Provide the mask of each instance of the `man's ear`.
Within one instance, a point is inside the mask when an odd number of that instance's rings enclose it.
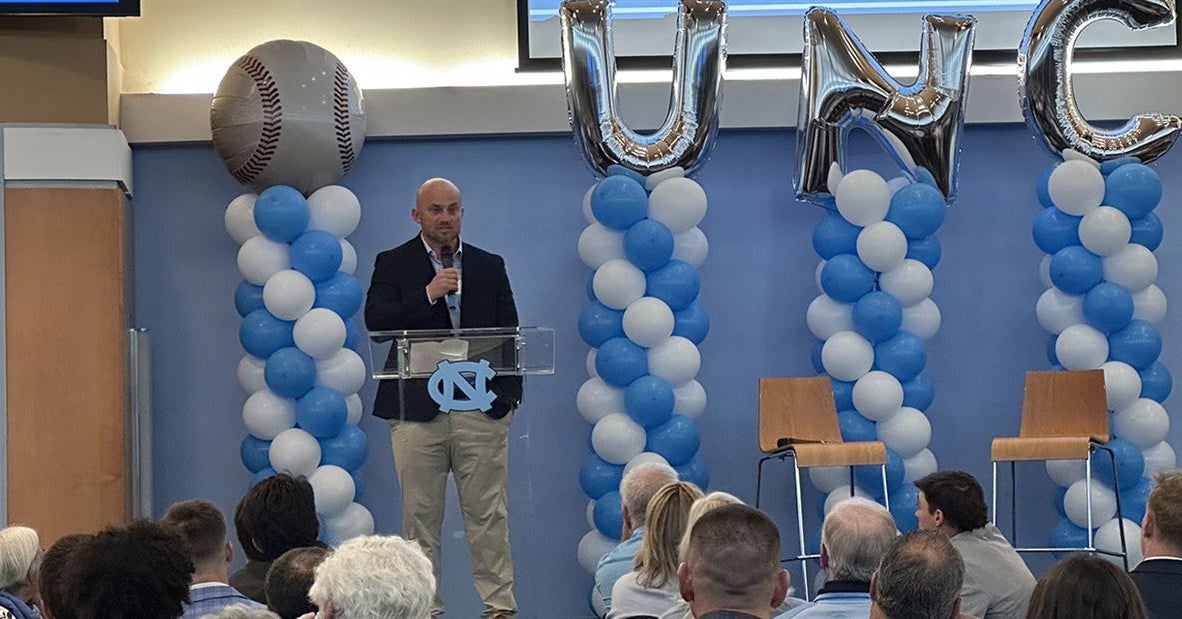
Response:
[[[943,524],[944,524],[945,520],[942,510],[937,508],[933,513],[933,519],[937,526],[938,527]]]
[[[694,596],[692,577],[688,564],[682,561],[679,566],[677,572],[679,593],[686,602],[693,602]]]
[[[822,542],[820,549],[819,557],[820,565],[823,569],[828,569],[829,558],[828,553],[826,546]]]
[[[1152,514],[1153,513],[1147,510],[1143,519],[1141,527],[1142,527],[1142,538],[1147,539],[1153,537],[1155,533],[1155,522]]]
[[[959,617],[961,613],[961,609],[962,601],[960,596],[958,596],[955,601],[952,614],[950,619],[955,619]]]
[[[232,544],[228,540],[225,544],[225,560],[226,564],[232,563],[234,557],[233,548]]]
[[[255,538],[251,537],[251,543],[255,550],[261,554],[265,551],[259,541]]]
[[[774,609],[779,607],[784,601],[787,596],[791,581],[789,573],[784,569],[780,569],[776,575],[776,585],[770,603],[770,608]]]

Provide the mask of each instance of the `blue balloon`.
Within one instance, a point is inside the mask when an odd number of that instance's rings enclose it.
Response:
[[[346,423],[342,429],[334,436],[320,439],[322,454],[321,465],[336,465],[348,471],[355,471],[362,465],[367,457],[369,449],[369,443],[365,432],[357,426]]]
[[[256,310],[265,309],[263,297],[263,287],[252,284],[244,280],[237,287],[234,294],[234,302],[236,310],[240,316],[244,317]]]
[[[643,174],[621,165],[617,164],[611,164],[606,171],[608,176],[621,176],[630,178],[643,186],[645,184],[646,178]]]
[[[291,398],[299,398],[309,391],[314,386],[316,379],[316,365],[313,359],[297,348],[287,347],[277,351],[267,358],[264,368],[264,376],[267,386],[278,395]]]
[[[917,166],[912,172],[915,182],[938,188],[938,183],[930,171],[926,168],[922,166]]]
[[[258,196],[253,209],[255,224],[263,234],[273,241],[287,243],[292,242],[306,230],[310,217],[310,211],[304,196],[297,190],[287,185],[276,185],[266,189]]]
[[[624,466],[608,463],[592,452],[587,457],[581,467],[579,475],[579,483],[584,493],[593,500],[597,500],[609,492],[618,491],[623,474]]]
[[[897,527],[902,533],[910,532],[918,529],[918,521],[916,514],[918,507],[918,490],[912,483],[905,483],[898,489],[890,494],[890,511]]]
[[[896,224],[909,239],[922,239],[935,233],[944,222],[946,207],[944,198],[938,189],[926,184],[914,183],[902,188],[892,196],[886,220]]]
[[[1045,168],[1036,186],[1036,193],[1040,203],[1045,207],[1054,207],[1054,204],[1050,197],[1049,190],[1049,179],[1058,164],[1054,163]]]
[[[910,380],[902,382],[904,394],[904,399],[903,406],[914,408],[921,411],[926,411],[931,405],[934,400],[934,385],[929,376],[922,372]]]
[[[708,468],[704,459],[699,455],[694,455],[688,462],[674,467],[678,474],[679,480],[689,482],[695,484],[700,489],[704,491],[708,489],[710,482],[710,477]]]
[[[1136,485],[1142,479],[1144,471],[1144,460],[1141,451],[1137,446],[1122,438],[1113,438],[1105,446],[1113,452],[1103,449],[1096,449],[1093,458],[1093,470],[1095,478],[1112,487],[1116,486],[1113,479],[1112,458],[1115,457],[1118,478],[1121,489]]]
[[[313,282],[318,282],[327,279],[337,273],[341,267],[342,251],[340,241],[331,233],[321,230],[308,230],[298,237],[291,245],[290,258],[291,268],[305,275]]]
[[[691,419],[679,414],[673,414],[669,420],[662,424],[649,429],[647,433],[646,451],[654,452],[664,457],[670,465],[676,467],[686,463],[697,453],[700,446],[700,433],[696,423]]]
[[[826,261],[839,254],[856,254],[856,242],[862,228],[850,223],[837,213],[830,213],[814,229],[812,235],[812,242],[815,252]]]
[[[1076,525],[1068,519],[1064,518],[1051,531],[1049,537],[1049,546],[1055,548],[1082,548],[1088,546],[1088,534],[1086,530]],[[1060,553],[1056,553],[1056,557],[1060,558]]]
[[[853,467],[856,482],[858,487],[864,490],[874,498],[880,500],[884,497],[881,470],[879,465],[862,465]],[[895,492],[902,486],[905,472],[902,458],[894,450],[887,449],[888,460],[886,465],[887,479],[887,490],[888,494]]]
[[[345,319],[351,318],[360,310],[364,296],[364,292],[357,280],[352,274],[338,272],[328,279],[315,284],[315,300],[314,307],[325,308],[332,310]]]
[[[1103,269],[1101,259],[1081,246],[1073,245],[1059,250],[1052,257],[1050,264],[1050,274],[1053,284],[1068,294],[1081,295],[1085,294],[1103,280]]]
[[[821,286],[825,293],[836,300],[846,303],[854,303],[863,296],[873,290],[875,282],[874,272],[861,261],[855,254],[840,254],[828,260],[822,269],[821,278]]]
[[[1144,519],[1148,497],[1154,486],[1153,480],[1148,477],[1143,476],[1135,483],[1121,489],[1121,505],[1123,517],[1140,524]],[[1135,540],[1129,541],[1136,544]]]
[[[877,440],[876,427],[876,422],[863,416],[855,410],[847,409],[838,412],[838,422],[842,440],[846,442],[860,442]]]
[[[852,318],[855,330],[872,343],[880,342],[893,336],[898,332],[902,322],[902,306],[892,295],[881,291],[873,291],[864,295],[852,307]]]
[[[250,488],[256,485],[260,482],[266,479],[277,475],[277,472],[269,466],[254,473],[250,483]]]
[[[1160,362],[1154,362],[1147,367],[1138,371],[1142,386],[1140,397],[1151,399],[1162,404],[1172,391],[1172,377],[1167,367]]]
[[[647,351],[624,337],[618,337],[607,340],[599,347],[595,360],[596,373],[607,383],[619,387],[626,387],[634,381],[648,373],[647,358]]]
[[[700,282],[697,270],[691,265],[679,260],[671,260],[664,266],[647,274],[646,296],[655,297],[663,301],[675,312],[682,310],[690,306],[698,296],[700,289]]]
[[[357,469],[349,472],[354,481],[355,486],[354,501],[360,503],[364,500],[365,491],[365,478],[362,469]]]
[[[696,345],[700,345],[708,334],[710,327],[709,317],[704,308],[699,303],[695,302],[675,313],[675,323],[673,335],[684,337]]]
[[[584,342],[593,347],[598,347],[608,340],[613,338],[625,336],[622,321],[624,312],[612,309],[598,302],[594,302],[584,308],[580,315],[578,322],[578,331]]]
[[[1162,241],[1164,233],[1162,224],[1159,217],[1154,213],[1149,213],[1145,217],[1137,219],[1130,220],[1131,226],[1131,235],[1130,242],[1142,245],[1151,251],[1156,250],[1160,245]]]
[[[346,337],[344,345],[345,348],[356,350],[362,342],[362,338],[364,337],[365,331],[354,319],[345,320],[346,330]]]
[[[319,439],[328,438],[336,436],[341,433],[346,424],[348,412],[344,398],[334,390],[322,387],[314,387],[296,402],[296,419],[298,426]]]
[[[647,375],[634,380],[625,390],[625,410],[635,422],[646,428],[652,428],[668,421],[673,413],[675,398],[673,390],[669,383],[662,379],[651,375]]]
[[[256,473],[270,466],[269,455],[269,449],[271,442],[259,439],[251,435],[247,434],[244,438],[240,446],[240,457],[245,467],[252,473]]]
[[[1103,204],[1115,207],[1122,211],[1131,219],[1145,217],[1156,208],[1162,196],[1163,188],[1160,180],[1154,169],[1139,163],[1134,163],[1121,166],[1105,178],[1105,193]]]
[[[935,269],[941,258],[942,254],[942,248],[940,242],[937,237],[933,235],[922,239],[908,240],[908,248],[906,254],[906,258],[918,260],[930,269]]]
[[[662,267],[668,263],[673,254],[674,248],[674,240],[672,232],[661,222],[651,219],[645,218],[634,224],[625,232],[625,253],[628,259],[637,267],[645,271],[651,271]]]
[[[1141,159],[1134,156],[1125,156],[1114,159],[1105,161],[1100,164],[1100,170],[1103,176],[1108,176],[1117,169],[1128,164],[1141,163]]]
[[[1034,223],[1032,232],[1035,243],[1042,251],[1048,254],[1054,254],[1062,249],[1080,244],[1079,227],[1082,217],[1069,215],[1054,207],[1045,208],[1037,217]]]
[[[1102,332],[1108,333],[1125,328],[1132,319],[1134,311],[1133,299],[1130,293],[1122,286],[1109,282],[1101,282],[1086,293],[1083,302],[1083,312],[1088,323]]]
[[[628,176],[620,175],[608,177],[599,182],[592,191],[591,202],[592,211],[597,221],[610,228],[618,230],[626,230],[646,216],[648,204],[647,195],[642,183]]]
[[[831,378],[830,382],[834,396],[836,406],[837,410],[843,410],[854,409],[852,398],[853,382],[842,381]]]
[[[1054,335],[1049,336],[1046,352],[1049,363],[1053,366],[1059,365],[1059,361],[1057,355],[1056,347],[1058,336]]]
[[[926,352],[923,340],[914,334],[907,331],[901,331],[892,337],[879,343],[874,346],[874,367],[891,374],[902,382],[908,381],[916,377],[923,369],[926,363]]]
[[[1161,335],[1153,325],[1141,320],[1132,320],[1128,326],[1109,335],[1109,360],[1123,361],[1138,370],[1150,367],[1158,358],[1162,349]]]
[[[621,507],[621,499],[618,490],[614,490],[603,495],[596,501],[593,510],[593,520],[597,529],[602,534],[608,538],[614,540],[622,539],[623,521]]]
[[[277,319],[263,308],[250,313],[243,319],[239,332],[240,343],[244,349],[252,355],[264,359],[269,357],[275,352],[282,348],[294,346],[293,333],[294,323]]]
[[[587,295],[589,301],[593,303],[598,301],[598,300],[595,294],[593,285],[594,279],[594,271],[588,277],[586,282],[585,291]]]
[[[824,367],[822,357],[824,342],[822,341],[815,341],[811,349],[811,361],[814,371],[818,374],[824,374],[826,371]]]

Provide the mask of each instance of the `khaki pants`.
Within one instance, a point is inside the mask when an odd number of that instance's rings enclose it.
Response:
[[[441,414],[429,422],[391,421],[391,435],[395,467],[402,494],[403,536],[420,543],[432,564],[437,584],[433,615],[442,614],[444,606],[441,590],[442,574],[440,559],[441,533],[445,510],[446,485],[449,471],[454,474],[470,549],[474,585],[485,606],[481,616],[485,618],[499,614],[514,615],[517,607],[512,589],[514,578],[509,542],[507,503],[508,431],[512,414],[497,421],[478,411]]]

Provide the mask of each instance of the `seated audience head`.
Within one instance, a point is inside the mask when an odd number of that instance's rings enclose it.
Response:
[[[1182,470],[1170,470],[1157,474],[1155,486],[1148,499],[1146,511],[1142,524],[1142,549],[1145,557],[1165,556],[1182,558]]]
[[[251,560],[267,562],[273,561],[289,549],[316,545],[319,532],[319,523],[316,514],[312,487],[306,479],[279,474],[263,480],[250,489],[237,506],[234,520],[237,536],[245,554]]]
[[[620,485],[621,506],[624,520],[623,535],[625,539],[637,528],[643,525],[648,505],[654,494],[662,487],[678,481],[678,476],[675,470],[666,464],[649,462],[635,466],[623,476]]]
[[[645,521],[646,532],[640,548],[634,560],[634,568],[637,573],[637,583],[644,587],[659,588],[675,580],[678,564],[678,546],[685,532],[691,506],[704,495],[696,485],[688,482],[676,482],[660,488],[652,498],[647,509]]]
[[[971,475],[960,471],[937,471],[914,482],[920,492],[916,514],[921,529],[938,529],[950,537],[959,533],[976,529],[985,526],[988,521],[987,508],[981,486]]]
[[[37,532],[31,528],[22,526],[10,526],[0,530],[0,590],[9,593],[27,603],[38,597],[39,573],[43,557]]]
[[[889,511],[883,506],[864,498],[851,498],[838,502],[825,518],[822,526],[821,549],[821,563],[827,570],[827,579],[833,581],[855,581],[868,583],[879,564],[897,535],[896,525]]]
[[[1060,561],[1040,579],[1032,594],[1026,618],[1034,619],[1148,619],[1148,612],[1139,592],[1129,575],[1108,561],[1094,556],[1077,554]]]
[[[678,572],[680,593],[696,616],[719,610],[739,611],[765,618],[785,600],[789,585],[788,573],[779,566],[780,536],[776,524],[762,511],[740,504],[720,506],[704,514],[692,527],[687,555]]]
[[[114,619],[173,618],[180,617],[184,607],[189,601],[189,585],[194,568],[183,540],[173,527],[156,522],[138,521],[126,526],[107,527],[74,551],[67,574],[68,584],[77,619]]]
[[[367,619],[373,617],[388,619],[423,619],[429,615],[436,585],[431,564],[417,543],[395,536],[361,536],[342,544],[316,568],[315,581],[309,593],[310,600],[319,608],[318,619]]]
[[[232,559],[232,552],[226,538],[227,531],[224,517],[218,508],[212,503],[202,500],[189,500],[172,505],[163,517],[162,522],[174,527],[184,541],[189,551],[189,556],[195,567],[193,583],[212,582],[226,582],[229,563]]]
[[[742,500],[731,494],[720,491],[714,491],[694,501],[690,508],[689,515],[686,525],[685,531],[679,544],[678,555],[680,561],[684,561],[688,552],[690,533],[693,525],[705,514],[712,510],[725,505],[743,504]]]
[[[72,594],[67,577],[67,569],[73,562],[76,551],[95,536],[88,534],[71,534],[61,538],[45,552],[40,571],[40,593],[47,619],[75,619],[76,615],[73,608]]]
[[[273,562],[266,575],[265,590],[268,607],[283,619],[295,619],[316,609],[307,596],[314,581],[315,570],[332,551],[321,547],[306,547],[289,550]]]
[[[204,615],[199,619],[279,619],[278,615],[268,609],[248,606],[244,604],[233,604],[225,607],[215,614]]]
[[[897,537],[885,554],[871,582],[870,592],[872,600],[871,619],[952,619],[959,614],[961,589],[964,578],[964,563],[946,535],[934,530],[920,530]]]

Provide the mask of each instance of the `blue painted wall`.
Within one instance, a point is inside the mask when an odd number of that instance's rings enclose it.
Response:
[[[359,253],[358,279],[368,285],[375,253],[408,239],[417,231],[409,215],[416,185],[433,175],[453,178],[465,192],[464,239],[505,256],[523,323],[557,328],[556,376],[531,378],[511,435],[511,521],[518,596],[524,617],[560,618],[588,616],[585,602],[590,579],[575,560],[576,543],[588,527],[576,473],[587,452],[588,426],[573,407],[587,352],[575,329],[589,271],[577,257],[576,241],[584,225],[580,201],[592,178],[568,136],[370,141],[344,184],[356,192],[364,208],[361,226],[350,238]],[[152,330],[153,366],[155,509],[161,514],[174,501],[197,497],[213,500],[229,515],[250,481],[238,458],[243,396],[235,383],[235,366],[242,354],[232,296],[237,281],[236,246],[223,231],[223,208],[240,190],[209,145],[135,147],[135,277],[137,325]],[[721,133],[711,159],[697,177],[711,200],[704,224],[712,250],[702,271],[702,301],[712,317],[712,332],[702,346],[702,380],[711,403],[701,421],[703,446],[715,486],[753,500],[756,462],[756,380],[763,375],[811,375],[809,353],[813,340],[804,322],[806,306],[816,295],[811,232],[823,212],[793,200],[791,186],[793,135],[790,131],[733,131]],[[1020,126],[970,126],[965,134],[960,196],[939,234],[945,248],[933,295],[943,312],[942,330],[929,344],[928,369],[936,385],[932,445],[942,467],[968,470],[989,484],[989,437],[1017,433],[1024,370],[1047,368],[1045,337],[1035,318],[1040,253],[1031,240],[1030,227],[1038,208],[1033,184],[1050,160]],[[387,428],[369,417],[362,425],[372,439],[363,502],[374,512],[380,532],[398,532],[400,520]],[[480,603],[470,585],[463,528],[453,497],[445,527],[445,588],[452,617],[477,616]],[[1158,252],[1161,286],[1170,297],[1180,291],[1179,232],[1171,203],[1182,201],[1182,180],[1175,153],[1158,164],[1167,192],[1160,212],[1167,238]],[[1041,543],[1054,521],[1053,486],[1037,464],[1019,469],[1033,479],[1019,494],[1026,543]],[[764,503],[786,530],[794,527],[787,470],[774,468]],[[1182,333],[1176,311],[1162,325],[1166,343],[1163,361],[1176,372],[1182,369],[1182,349],[1171,336]],[[858,165],[879,165],[885,160],[864,140]],[[368,410],[375,388],[371,383],[361,392]],[[1182,431],[1176,423],[1169,436],[1176,446]]]

